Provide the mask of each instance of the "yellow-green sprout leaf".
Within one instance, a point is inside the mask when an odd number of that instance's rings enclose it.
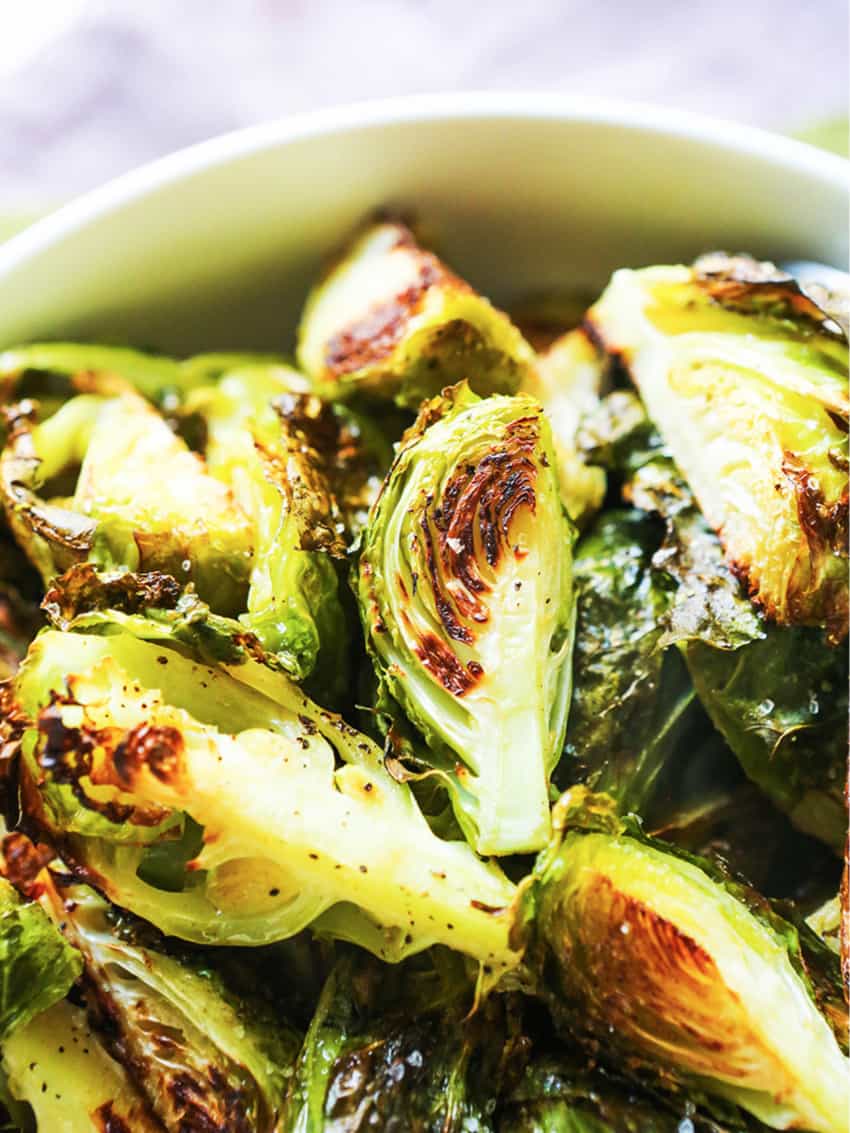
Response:
[[[606,475],[603,468],[587,464],[576,448],[576,436],[581,418],[597,409],[603,384],[604,360],[581,328],[567,332],[556,340],[538,359],[522,389],[538,399],[543,406],[552,431],[560,476],[562,498],[571,518],[583,528],[602,505],[606,489]]]
[[[90,1027],[84,1009],[62,1000],[19,1029],[2,1044],[2,1069],[6,1077],[8,1091],[14,1099],[31,1107],[38,1133],[157,1133],[164,1133],[164,1127],[151,1111],[145,1099],[124,1067],[108,1053],[103,1038]]]
[[[437,257],[419,247],[408,229],[397,223],[380,223],[361,233],[308,297],[298,333],[297,361],[322,395],[333,398],[362,393],[416,408],[423,398],[435,395],[445,386],[465,378],[479,394],[514,392],[534,361],[533,351],[509,318],[448,269]]]
[[[831,1024],[844,1024],[835,1010],[835,971],[822,1014],[797,931],[742,889],[720,879],[699,862],[624,825],[619,828],[591,814],[588,822],[575,806],[564,837],[539,861],[534,891],[538,971],[556,974],[557,988],[546,986],[546,995],[576,1033],[601,1043],[607,1059],[725,1096],[775,1128],[801,1128],[822,1133],[846,1133],[850,1111],[848,1063]],[[567,795],[561,805],[574,805]]]
[[[81,964],[77,955],[68,945],[40,907],[20,895],[8,881],[0,877],[0,1039],[5,1044],[7,1036],[64,997],[81,972]]]
[[[561,503],[550,430],[539,404],[527,395],[479,399],[463,384],[426,404],[399,449],[365,533],[359,569],[359,602],[364,628],[384,686],[424,736],[450,788],[457,817],[479,852],[503,854],[538,849],[549,834],[549,775],[561,752],[569,700],[574,613],[571,563],[573,529]]]
[[[686,477],[709,524],[719,533],[729,562],[768,617],[782,624],[825,625],[836,639],[846,634],[848,605],[847,492],[848,350],[842,330],[788,277],[754,261],[713,256],[689,267],[662,267],[618,271],[589,316],[594,331],[609,352],[625,364],[674,459]]]
[[[464,843],[443,842],[432,833],[406,785],[394,781],[384,767],[378,747],[333,714],[317,707],[286,677],[254,662],[216,670],[125,633],[97,636],[46,631],[36,640],[15,684],[20,708],[33,723],[22,739],[33,817],[50,823],[36,802],[57,782],[74,782],[78,798],[100,807],[106,802],[138,809],[137,823],[182,815],[202,829],[201,844],[185,868],[182,891],[165,891],[144,880],[147,849],[122,837],[123,822],[113,838],[102,825],[95,836],[69,835],[66,851],[83,863],[108,897],[173,935],[208,943],[257,944],[289,937],[333,910],[335,933],[360,941],[388,960],[440,943],[454,946],[497,970],[518,961],[507,940],[514,887],[494,865],[481,862]],[[185,846],[167,829],[159,846]]]
[[[194,582],[200,595],[220,613],[238,612],[244,600],[252,556],[250,525],[226,486],[207,472],[203,462],[168,426],[162,417],[139,395],[127,391],[113,399],[84,394],[71,400],[44,422],[34,427],[25,412],[18,416],[2,460],[2,486],[12,528],[47,583],[75,562],[90,560],[100,565],[170,573],[182,583]],[[65,499],[43,501],[36,493],[74,474]]]

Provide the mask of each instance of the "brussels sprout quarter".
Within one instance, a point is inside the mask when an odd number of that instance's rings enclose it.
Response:
[[[712,256],[692,268],[668,267],[618,271],[589,316],[590,327],[607,350],[625,364],[676,462],[686,476],[710,525],[720,534],[729,563],[747,585],[751,597],[778,623],[827,626],[836,640],[846,635],[848,604],[847,527],[848,486],[847,433],[848,411],[848,350],[842,330],[789,277],[747,259]]]
[[[300,1048],[300,1037],[278,1017],[271,1020],[267,1006],[253,998],[238,998],[207,963],[170,955],[164,942],[147,925],[141,932],[86,885],[69,885],[67,874],[45,869],[38,875],[39,901],[84,959],[86,978],[84,988],[91,1017],[106,1025],[117,1036],[116,1050],[167,1129],[225,1129],[234,1133],[273,1133],[278,1127],[287,1078]]]
[[[479,852],[504,854],[538,849],[549,833],[548,776],[561,751],[569,700],[574,616],[571,566],[573,529],[562,507],[550,431],[539,404],[528,396],[477,398],[463,383],[423,407],[416,425],[406,434],[371,517],[360,562],[359,599],[364,626],[385,687],[424,736],[445,769],[457,817]]]
[[[432,833],[406,784],[396,782],[384,768],[378,746],[333,714],[317,707],[285,675],[248,661],[232,669],[203,666],[176,652],[121,632],[105,636],[49,631],[38,636],[14,685],[19,709],[28,723],[23,739],[27,805],[32,817],[67,839],[67,849],[113,902],[147,919],[168,934],[208,944],[264,944],[289,937],[307,927],[352,940],[391,960],[439,943],[456,947],[497,970],[520,959],[508,946],[509,912],[515,888],[494,864],[481,862],[464,842],[445,842]]]
[[[382,223],[370,228],[356,240],[309,297],[299,327],[298,362],[324,396],[341,397],[360,392],[413,407],[448,384],[466,378],[478,393],[514,392],[533,361],[533,351],[509,318],[445,267],[436,256],[419,248],[408,229],[396,223]]]
[[[614,1064],[653,1068],[677,1082],[699,1086],[733,1100],[775,1128],[799,1128],[825,1133],[846,1133],[850,1108],[848,1065],[827,1019],[819,1010],[794,927],[771,914],[762,898],[762,911],[697,864],[661,844],[619,830],[569,830],[559,848],[539,867],[535,930],[544,940],[540,971],[557,973],[556,1011],[565,1012],[582,1034],[601,1041]]]

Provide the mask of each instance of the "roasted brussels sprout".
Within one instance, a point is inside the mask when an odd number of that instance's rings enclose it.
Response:
[[[303,1133],[364,1133],[368,1130],[404,1130],[408,1133],[464,1133],[469,1130],[494,1132],[494,1112],[502,1075],[502,1060],[508,1049],[508,1023],[504,1006],[496,996],[471,1013],[472,991],[448,958],[443,958],[444,972],[432,967],[418,970],[407,964],[396,974],[367,959],[348,954],[340,959],[327,980],[299,1060],[290,1099],[289,1124]]]
[[[457,947],[497,972],[519,961],[507,942],[513,886],[494,865],[482,863],[465,844],[444,842],[432,834],[406,786],[393,780],[383,766],[379,748],[337,716],[316,706],[284,675],[253,661],[214,669],[123,631],[104,636],[46,631],[37,638],[15,681],[27,810],[63,843],[63,854],[80,863],[109,898],[175,936],[204,943],[261,944],[291,936],[309,924],[320,933],[352,940],[390,960],[441,942]]]
[[[287,1081],[300,1046],[300,1037],[257,1000],[235,997],[202,957],[179,958],[169,954],[154,932],[114,910],[88,886],[69,884],[67,876],[45,867],[33,882],[39,901],[83,959],[85,970],[84,990],[90,1012],[114,1038],[114,1047],[167,1129],[226,1129],[238,1133],[269,1133],[278,1128]]]
[[[2,1071],[6,1078],[7,1105],[17,1126],[40,1133],[166,1133],[165,1128],[151,1110],[149,1104],[123,1065],[109,1053],[103,1036],[92,1029],[82,1008],[62,999],[20,1028],[2,1044]]]
[[[360,393],[414,408],[449,384],[465,379],[481,394],[514,392],[532,364],[534,353],[510,319],[450,271],[437,257],[419,247],[410,231],[398,223],[378,223],[360,234],[307,299],[298,333],[297,361],[321,395],[334,398]]]
[[[539,404],[528,396],[477,398],[464,383],[426,404],[401,445],[365,532],[359,567],[359,604],[367,639],[385,689],[422,733],[433,752],[433,765],[450,790],[457,819],[478,852],[504,854],[539,849],[549,833],[548,778],[561,749],[569,700],[574,616],[571,567],[572,526],[562,507],[549,428]]]
[[[13,533],[47,582],[75,562],[88,560],[100,565],[168,572],[182,583],[193,582],[202,598],[222,614],[234,613],[243,607],[252,555],[250,525],[225,485],[207,473],[203,463],[143,398],[129,391],[111,399],[86,394],[73,399],[36,427],[23,404],[13,418],[11,435],[0,464],[0,484]],[[80,470],[70,485],[70,500],[41,501],[36,492],[74,472]]]
[[[720,534],[727,560],[767,618],[780,624],[825,627],[836,641],[846,635],[848,611],[847,521],[848,499],[848,350],[843,332],[789,276],[749,259],[711,256],[692,267],[663,267],[617,272],[588,317],[594,336],[628,369],[653,419],[692,489],[710,526]]]
[[[345,557],[344,526],[330,480],[330,459],[337,433],[332,411],[313,396],[296,392],[304,379],[291,369],[247,369],[224,376],[217,386],[196,390],[186,407],[201,412],[207,428],[206,459],[210,471],[228,484],[243,514],[251,518],[253,556],[245,611],[239,620],[296,680],[312,678],[314,686],[325,698],[339,696],[346,686],[348,634],[333,558]]]
[[[572,519],[581,527],[585,526],[602,504],[606,489],[606,477],[603,468],[586,463],[575,447],[576,434],[582,417],[597,408],[602,390],[604,365],[602,358],[583,330],[576,329],[560,337],[540,357],[521,388],[541,402],[550,424],[557,456],[563,502]]]
[[[624,494],[639,509],[662,516],[668,529],[664,542],[653,558],[653,566],[674,588],[660,644],[678,644],[686,660],[698,697],[749,775],[799,827],[840,849],[848,829],[845,795],[848,662],[846,650],[828,645],[829,632],[812,627],[785,627],[770,623],[748,597],[724,559],[720,542],[703,517],[689,489],[637,401],[630,394],[613,394],[582,437],[591,455],[625,478]]]
[[[837,983],[837,961],[821,975],[825,951],[811,934],[781,919],[762,898],[712,871],[707,864],[643,835],[634,821],[617,821],[608,799],[575,789],[563,796],[555,811],[556,838],[539,860],[526,897],[535,940],[528,958],[557,1017],[603,1057],[638,1074],[643,1070],[726,1097],[775,1128],[799,1127],[825,1133],[848,1129],[848,1064],[839,1041],[846,1044],[846,1016]]]

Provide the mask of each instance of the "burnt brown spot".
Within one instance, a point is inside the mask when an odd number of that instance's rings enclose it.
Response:
[[[415,277],[409,286],[389,300],[375,305],[368,313],[333,336],[328,343],[325,352],[325,364],[328,378],[338,378],[385,361],[403,337],[409,321],[421,309],[430,286],[440,283],[450,283],[455,290],[470,290],[468,286],[451,272],[434,256],[428,252],[417,251],[418,269]],[[400,242],[396,247],[410,248],[409,244]]]
[[[520,508],[535,512],[537,466],[534,455],[539,441],[539,418],[534,415],[516,420],[506,427],[503,440],[474,463],[466,463],[458,467],[445,486],[441,500],[436,507],[422,507],[416,546],[424,557],[437,614],[450,637],[469,645],[474,641],[474,624],[485,624],[489,618],[489,610],[483,596],[491,589],[491,583],[480,561],[481,553],[491,571],[497,569],[502,555],[511,544],[510,533],[513,521]]]
[[[3,875],[21,892],[31,897],[36,897],[35,889],[38,876],[52,859],[54,854],[50,847],[43,844],[36,844],[22,832],[11,832],[2,839]]]
[[[133,1133],[131,1128],[124,1119],[114,1112],[113,1102],[109,1101],[99,1106],[94,1113],[93,1117],[101,1133]]]
[[[758,261],[747,255],[730,255],[716,251],[701,257],[694,264],[696,281],[709,298],[725,308],[747,314],[759,314],[780,319],[792,319],[808,328],[845,341],[845,333],[832,312],[825,310],[794,278],[771,263]]]
[[[95,756],[112,748],[116,738],[114,730],[101,730],[85,725],[78,728],[65,726],[62,706],[74,702],[54,692],[51,696],[51,703],[39,713],[37,724],[39,739],[37,754],[39,767],[53,782],[70,787],[76,799],[86,808],[95,811],[115,823],[130,821],[138,822],[141,814],[137,815],[133,806],[113,800],[105,801],[91,798],[84,787],[83,779],[94,783],[107,784],[111,782],[111,772]]]
[[[55,579],[45,595],[42,606],[52,623],[62,629],[66,629],[74,618],[84,612],[95,610],[113,609],[129,614],[144,612],[148,608],[174,609],[182,593],[179,583],[170,575],[155,571],[136,574],[126,571],[99,573],[92,563],[87,562],[74,565],[62,575]]]
[[[134,727],[115,750],[113,760],[114,766],[120,780],[130,787],[139,773],[145,766],[162,783],[173,783],[181,776],[184,745],[182,734],[175,727],[146,724]]]
[[[793,490],[800,527],[804,537],[807,552],[788,590],[788,608],[790,622],[804,624],[811,621],[813,616],[820,618],[827,629],[829,641],[835,645],[847,636],[848,600],[846,570],[837,577],[827,576],[828,563],[836,558],[846,559],[848,555],[848,488],[846,483],[838,499],[828,500],[818,479],[795,454],[786,451],[782,463],[783,475]],[[813,592],[817,599],[813,606]]]
[[[669,1067],[669,1049],[676,1049],[682,1072],[720,1074],[744,1083],[751,1074],[760,1075],[761,1067],[753,1064],[754,1052],[765,1052],[763,1039],[754,1032],[735,992],[727,986],[711,955],[695,939],[649,905],[619,890],[605,874],[589,877],[564,911],[568,923],[564,928],[556,915],[560,976],[565,997],[578,1009],[581,1027],[630,1060]]]
[[[465,668],[451,649],[440,639],[432,634],[421,635],[416,654],[426,667],[447,690],[454,695],[460,697],[469,691],[477,682],[476,677]]]

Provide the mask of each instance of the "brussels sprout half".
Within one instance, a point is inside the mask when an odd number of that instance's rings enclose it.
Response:
[[[40,903],[83,959],[85,971],[84,989],[90,1013],[116,1038],[115,1049],[167,1129],[226,1129],[232,1133],[271,1133],[278,1128],[287,1081],[300,1046],[300,1037],[258,1000],[234,996],[220,977],[199,959],[170,955],[148,926],[139,926],[110,906],[88,886],[71,884],[56,862],[57,873],[45,867],[33,882]]]
[[[562,507],[549,428],[539,404],[528,396],[478,398],[463,383],[426,404],[401,445],[365,532],[359,567],[358,599],[367,640],[385,688],[425,737],[432,750],[432,762],[449,787],[458,820],[478,852],[503,854],[533,850],[544,844],[549,832],[548,778],[561,749],[569,700],[574,613],[571,568],[572,526]]]
[[[62,999],[19,1029],[2,1044],[2,1066],[13,1117],[17,1118],[19,1106],[21,1127],[27,1129],[34,1127],[37,1133],[167,1133],[165,1128],[151,1110],[149,1104],[124,1067],[108,1052],[103,1036],[90,1027],[85,1009]]]
[[[776,1129],[798,1127],[822,1133],[846,1132],[850,1110],[848,1064],[835,1032],[846,1042],[846,1016],[837,986],[837,959],[825,979],[812,983],[824,959],[804,933],[776,915],[762,898],[725,880],[704,863],[642,835],[636,825],[614,821],[605,796],[589,797],[578,788],[564,796],[556,809],[557,838],[539,861],[527,896],[535,943],[529,959],[558,1018],[608,1059],[637,1073],[644,1069],[680,1084],[691,1084],[728,1098]]]
[[[252,551],[249,521],[234,501],[227,487],[207,473],[202,460],[175,435],[161,416],[139,395],[127,391],[112,399],[85,394],[68,401],[51,417],[34,427],[24,404],[14,420],[12,432],[0,464],[0,483],[12,531],[47,583],[73,563],[88,560],[100,565],[168,572],[183,583],[194,581],[200,595],[222,614],[237,612],[244,602]],[[40,500],[37,493],[46,485],[74,475],[70,497],[53,502]]]
[[[694,265],[618,271],[589,315],[589,327],[607,351],[626,366],[673,456],[690,485],[709,524],[720,535],[728,561],[769,619],[784,625],[826,626],[834,640],[846,636],[848,609],[847,525],[848,493],[848,349],[842,330],[788,276],[744,258],[729,260],[715,256]]]
[[[478,393],[513,393],[531,366],[535,354],[510,319],[450,271],[434,255],[418,247],[410,231],[396,222],[373,225],[357,238],[309,296],[299,326],[297,360],[319,393],[332,399],[361,393],[416,408],[423,398],[434,396],[445,386],[466,378]]]
[[[441,941],[458,948],[497,972],[519,961],[507,942],[513,886],[494,865],[482,863],[465,844],[444,842],[431,833],[408,788],[388,775],[377,746],[333,714],[317,707],[283,675],[250,660],[232,668],[212,668],[125,632],[102,636],[45,631],[37,638],[14,684],[18,707],[28,724],[22,739],[26,805],[32,817],[46,825],[107,896],[172,935],[204,943],[261,944],[288,937],[306,927],[354,941],[392,961]],[[165,857],[169,881],[158,880]]]

